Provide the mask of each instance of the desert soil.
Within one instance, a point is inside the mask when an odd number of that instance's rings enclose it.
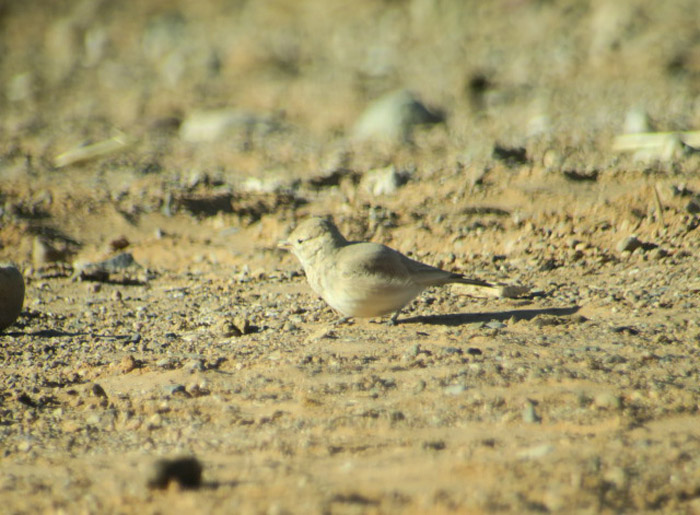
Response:
[[[659,146],[626,152],[614,139],[624,132],[680,132],[700,128],[700,13],[694,1],[645,2],[498,0],[490,2],[409,1],[45,2],[31,0],[0,3],[0,261],[14,261],[25,277],[26,295],[21,317],[0,336],[0,501],[3,513],[442,513],[447,512],[700,513],[700,156],[690,140],[671,135]],[[310,290],[294,257],[276,248],[295,223],[311,215],[331,215],[347,237],[383,242],[424,262],[494,282],[525,287],[516,299],[447,287],[427,291],[409,305],[395,328],[378,319],[334,325],[338,316]],[[411,117],[388,113],[387,128],[365,138],[353,127],[373,101],[407,89],[443,122],[413,126]],[[148,488],[155,459],[194,455],[204,468],[200,488]],[[126,252],[137,264],[114,269],[90,266]],[[228,120],[218,126],[202,112]],[[76,161],[85,148],[99,151]]]

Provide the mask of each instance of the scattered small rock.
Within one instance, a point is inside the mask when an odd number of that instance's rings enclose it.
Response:
[[[523,147],[506,147],[499,144],[495,144],[492,154],[494,158],[504,162],[508,166],[510,167],[518,165],[527,164],[528,160],[526,149]]]
[[[108,397],[103,387],[97,383],[93,383],[90,390],[93,396],[105,399],[109,398]]]
[[[526,404],[521,413],[523,421],[526,423],[541,423],[541,417],[536,413],[535,406],[534,402],[528,400]]]
[[[611,327],[611,331],[618,334],[622,333],[627,334],[634,336],[639,334],[639,330],[633,327],[629,326],[613,326],[615,327]]]
[[[425,381],[423,380],[419,380],[415,385],[413,389],[413,393],[420,393],[424,391],[426,389],[427,385]]]
[[[110,248],[114,251],[118,251],[124,249],[130,245],[130,241],[123,235],[109,242]]]
[[[36,402],[27,394],[23,392],[16,397],[17,401],[24,405],[28,407],[36,408],[38,406]]]
[[[522,459],[538,459],[543,457],[549,454],[555,450],[554,446],[550,444],[542,444],[537,446],[523,449],[517,453],[517,456]]]
[[[234,213],[234,202],[235,198],[233,193],[229,191],[206,191],[208,192],[186,193],[178,195],[174,200],[174,204],[177,210],[182,209],[195,216],[210,217],[222,213]]]
[[[154,463],[147,480],[147,486],[151,489],[166,489],[172,481],[176,483],[182,488],[193,489],[201,487],[203,467],[199,460],[194,457],[181,457],[173,459],[160,459]]]
[[[599,393],[594,397],[593,402],[596,407],[603,409],[607,409],[618,410],[622,408],[622,398],[618,395],[612,392],[607,391]]]
[[[544,261],[539,268],[540,271],[545,272],[554,270],[562,266],[560,262],[553,258],[549,258]]]
[[[237,315],[231,320],[230,318],[226,318],[219,321],[216,326],[217,331],[223,336],[227,338],[240,336],[256,332],[258,328],[250,323],[250,322],[244,315]]]
[[[413,128],[418,125],[436,124],[444,120],[444,114],[429,109],[411,92],[404,90],[400,90],[388,94],[378,99],[365,110],[353,129],[354,139],[391,142],[407,142],[411,140]]]
[[[625,134],[644,133],[649,132],[653,130],[648,114],[643,108],[637,106],[628,110],[625,116],[623,130]]]
[[[361,180],[361,184],[363,188],[374,196],[385,195],[393,195],[399,188],[407,183],[411,175],[409,171],[400,171],[393,165],[386,166],[388,167],[371,170],[366,173]]]
[[[208,387],[208,383],[204,380],[199,381],[193,381],[187,384],[186,389],[186,393],[193,397],[198,397],[206,395],[210,393]]]
[[[168,357],[156,361],[155,365],[160,368],[167,369],[171,369],[175,368],[175,363],[173,359]]]
[[[444,393],[448,395],[459,395],[467,391],[467,387],[464,385],[451,385],[444,388]]]
[[[444,441],[442,440],[437,440],[433,441],[425,441],[422,445],[423,449],[430,450],[440,451],[445,449],[446,445]]]
[[[187,371],[191,373],[204,371],[206,369],[204,360],[200,359],[192,359],[184,364],[183,368]]]
[[[205,111],[194,111],[185,118],[180,126],[179,135],[185,141],[196,143],[201,142],[213,141],[236,135],[247,137],[253,132],[270,132],[278,128],[279,123],[271,117],[266,117],[235,109],[225,108],[224,109]]]
[[[190,396],[186,389],[185,385],[179,384],[171,384],[163,386],[166,395],[173,396],[179,394],[188,397]]]
[[[651,258],[655,260],[660,260],[668,256],[668,251],[662,248],[658,247],[654,249],[653,249],[650,254]]]
[[[25,453],[32,449],[32,442],[31,440],[27,438],[20,441],[17,445],[17,450],[20,452]]]
[[[617,244],[616,248],[618,252],[632,252],[639,248],[643,245],[641,241],[635,236],[630,236],[625,238],[624,238]]]
[[[582,172],[575,170],[566,170],[562,172],[565,178],[571,181],[576,182],[593,182],[597,181],[599,174],[598,170],[595,170]]]
[[[623,468],[619,467],[612,467],[606,471],[603,475],[603,479],[615,485],[619,489],[624,488],[627,483],[628,479],[628,474]]]
[[[227,319],[224,319],[219,321],[217,325],[217,330],[223,337],[227,338],[241,336],[242,334],[241,332],[231,320]]]
[[[101,262],[77,265],[76,278],[82,281],[90,281],[105,282],[128,285],[145,284],[148,279],[148,272],[139,264],[138,264],[131,253],[125,252]]]
[[[700,195],[696,195],[690,200],[686,206],[686,211],[691,214],[696,214],[700,213]]]
[[[554,316],[550,315],[541,314],[534,317],[533,323],[536,327],[555,326],[561,325],[565,323],[565,320],[561,317]]]
[[[13,324],[19,316],[23,306],[25,291],[25,286],[23,277],[19,270],[14,266],[9,264],[0,264],[0,294],[0,331],[1,331]]]
[[[160,413],[155,413],[147,420],[147,424],[146,427],[150,430],[157,429],[163,426],[163,418]]]
[[[234,317],[233,323],[234,327],[239,331],[241,335],[245,335],[254,332],[252,326],[247,318],[241,315]]]
[[[122,359],[119,365],[119,370],[125,374],[130,372],[137,367],[137,361],[130,355],[125,355]]]
[[[336,168],[324,174],[312,177],[307,180],[308,185],[312,188],[317,190],[328,187],[339,186],[341,182],[347,180],[356,185],[360,180],[361,174],[350,169],[340,167],[342,168]]]
[[[40,236],[36,236],[33,241],[32,250],[32,259],[34,266],[39,267],[52,263],[64,261],[69,257],[70,252],[65,245],[61,248],[48,240]]]
[[[420,344],[416,343],[415,343],[406,351],[406,354],[410,357],[415,357],[419,355],[421,351],[421,349]]]
[[[530,288],[525,286],[512,284],[510,285],[497,285],[492,288],[488,288],[486,291],[491,294],[491,293],[495,296],[501,298],[516,298],[520,297],[525,296],[531,293]]]
[[[95,142],[91,144],[76,146],[54,157],[54,165],[58,168],[78,163],[86,162],[92,160],[103,157],[109,154],[122,152],[130,146],[135,140],[124,133],[120,133],[111,138]]]
[[[310,341],[316,340],[327,339],[336,339],[338,336],[336,332],[333,328],[329,327],[324,327],[310,334],[307,339]]]

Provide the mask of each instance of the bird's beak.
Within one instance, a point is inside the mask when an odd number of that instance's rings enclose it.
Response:
[[[279,242],[277,246],[280,249],[287,250],[291,250],[292,246],[287,240],[283,240]]]

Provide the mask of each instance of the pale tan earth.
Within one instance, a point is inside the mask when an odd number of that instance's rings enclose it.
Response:
[[[0,336],[0,503],[3,513],[652,513],[700,513],[700,199],[700,155],[673,139],[669,149],[642,154],[615,150],[614,139],[636,115],[636,130],[667,131],[700,130],[700,11],[694,1],[410,1],[44,2],[33,0],[0,2],[0,261],[14,261],[26,277],[26,297],[21,317]],[[407,307],[395,328],[375,319],[334,326],[337,316],[308,287],[294,258],[276,247],[295,223],[310,215],[331,214],[346,236],[381,242],[430,264],[486,280],[530,288],[515,300],[448,288],[427,291]],[[407,141],[354,141],[353,125],[375,98],[405,88],[445,115],[445,123],[415,128]],[[146,485],[154,460],[194,454],[204,467],[202,487],[149,490]],[[251,122],[232,126],[218,139],[194,142],[177,128],[199,111],[226,108],[252,113]],[[411,176],[394,192],[375,195],[365,187],[372,170],[391,165]],[[129,146],[77,163],[55,162],[56,155],[115,137]],[[141,267],[98,276],[80,267],[129,251]],[[617,246],[631,235],[645,245],[629,253]],[[493,150],[521,148],[526,154],[506,160]]]

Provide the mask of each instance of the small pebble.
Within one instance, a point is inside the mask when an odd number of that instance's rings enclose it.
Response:
[[[313,341],[325,339],[336,339],[338,336],[335,330],[329,327],[322,327],[322,328],[310,334],[307,339],[309,341]]]
[[[250,334],[253,331],[248,319],[241,315],[237,315],[233,320],[233,324],[238,330],[242,335]]]
[[[149,430],[156,429],[161,427],[163,423],[163,417],[158,413],[156,413],[150,417],[147,422],[147,426]]]
[[[450,386],[444,388],[444,393],[448,395],[459,395],[467,391],[467,387],[463,385],[450,385]]]
[[[197,397],[205,395],[209,393],[207,389],[207,384],[205,381],[199,382],[194,381],[187,384],[186,389],[186,393],[193,397]]]
[[[594,398],[593,402],[596,407],[603,409],[607,409],[618,410],[622,408],[622,400],[620,396],[612,392],[602,392],[597,394]]]
[[[129,240],[123,235],[113,240],[109,243],[111,249],[114,251],[122,250],[129,246],[130,244]]]
[[[29,439],[25,439],[19,442],[17,446],[17,450],[20,452],[28,452],[32,447],[32,443]]]
[[[446,445],[444,441],[440,440],[435,440],[437,441],[427,441],[423,442],[422,447],[427,450],[431,450],[440,451],[445,449]]]
[[[20,315],[23,305],[25,293],[25,289],[24,280],[21,273],[15,266],[8,264],[0,264],[0,292],[3,292],[0,296],[0,331],[1,331],[13,324]]]
[[[529,448],[524,449],[518,452],[517,456],[522,459],[538,459],[543,457],[549,454],[555,450],[555,447],[549,444],[542,444],[537,446]]]
[[[156,361],[155,365],[161,368],[170,369],[174,368],[174,363],[172,359],[167,357]]]
[[[200,359],[192,359],[187,362],[183,367],[183,368],[191,373],[204,371],[206,367],[205,366],[204,360]]]
[[[91,393],[96,397],[104,398],[105,399],[108,397],[103,387],[97,383],[93,383],[91,387]]]
[[[136,360],[130,355],[126,355],[121,361],[119,365],[119,370],[125,374],[130,372],[136,368],[137,364]]]
[[[405,90],[391,92],[380,98],[368,106],[357,122],[353,130],[354,139],[361,140],[400,142],[410,141],[414,126],[424,124],[433,124],[443,121],[442,113],[432,111],[422,104],[414,94]]]
[[[691,199],[686,206],[686,211],[691,214],[696,214],[700,213],[700,195],[697,195]]]
[[[423,392],[426,388],[427,384],[424,380],[419,380],[414,387],[413,390],[414,393],[419,393]]]
[[[38,236],[34,238],[32,249],[32,260],[35,266],[40,267],[54,262],[65,261],[67,256],[67,252],[58,249],[48,240]]]
[[[535,403],[531,401],[528,401],[522,411],[522,418],[525,423],[537,423],[541,422],[541,418],[536,412],[535,407]]]
[[[623,239],[617,244],[616,248],[618,252],[632,252],[639,248],[643,245],[641,241],[636,237],[634,236],[630,236]]]
[[[389,165],[388,167],[367,171],[361,181],[361,186],[370,193],[375,196],[384,195],[392,195],[409,180],[410,174],[404,171],[398,171],[394,165]]]
[[[624,488],[627,482],[628,476],[627,472],[623,468],[619,467],[613,467],[608,470],[604,472],[603,477],[605,480],[615,485],[619,489]]]
[[[658,260],[662,259],[668,255],[668,251],[659,247],[653,249],[650,254],[652,259],[657,260]]]
[[[231,320],[225,319],[220,321],[217,325],[217,330],[223,337],[228,338],[233,337],[237,337],[242,335],[241,331],[237,328]]]
[[[187,395],[187,392],[185,386],[181,384],[170,384],[163,387],[166,394],[171,396],[176,394]]]
[[[182,488],[193,489],[201,487],[203,466],[196,457],[182,457],[174,459],[162,459],[155,462],[151,470],[147,480],[147,486],[151,489],[166,489],[172,481],[176,483]]]

